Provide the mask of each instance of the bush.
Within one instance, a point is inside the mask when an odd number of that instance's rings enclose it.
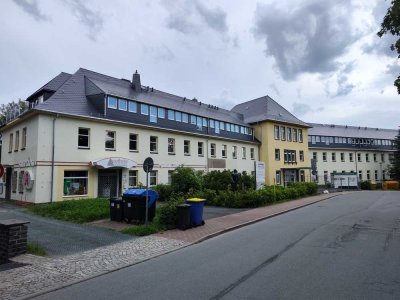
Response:
[[[371,190],[371,182],[367,180],[368,181],[362,181],[360,182],[360,186],[362,190]]]
[[[155,186],[154,189],[158,194],[159,196],[159,201],[167,201],[173,192],[173,189],[171,185],[165,184],[159,184]]]
[[[197,172],[190,168],[181,166],[176,168],[171,175],[171,187],[174,192],[179,193],[192,193],[201,189],[202,187],[202,172]]]
[[[184,198],[177,196],[171,196],[171,197],[159,210],[159,222],[168,229],[171,229],[176,228],[177,220],[177,206],[184,203]]]
[[[254,190],[256,189],[256,185],[255,176],[249,175],[248,175],[246,171],[243,171],[240,177],[239,178],[239,183],[238,185],[240,190],[250,190],[250,189]]]
[[[217,191],[221,190],[226,191],[231,190],[232,183],[232,175],[230,171],[225,170],[223,171],[212,171],[207,173],[203,175],[203,188]]]

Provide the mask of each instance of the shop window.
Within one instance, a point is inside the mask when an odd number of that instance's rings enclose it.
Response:
[[[150,136],[150,152],[153,153],[157,153],[158,151],[158,137],[154,136]]]
[[[24,181],[23,179],[24,177],[24,171],[20,171],[19,173],[18,184],[18,191],[19,193],[23,193],[24,189],[24,183],[23,185]]]
[[[88,171],[64,171],[64,185],[63,192],[64,196],[83,196],[87,195],[88,183]]]
[[[24,150],[26,148],[27,134],[27,129],[26,127],[22,129],[22,141],[21,150]]]
[[[129,170],[129,187],[136,187],[138,184],[138,171],[136,170]]]
[[[175,139],[171,138],[168,138],[168,154],[175,154]]]
[[[11,189],[13,193],[16,193],[17,189],[18,176],[18,172],[17,171],[13,171],[12,176],[11,185]]]
[[[184,155],[190,155],[190,141],[188,140],[184,140]]]
[[[129,134],[129,151],[138,151],[138,135],[136,134]]]
[[[89,148],[90,144],[89,145],[90,137],[90,129],[88,128],[79,128],[78,131],[78,148]]]
[[[215,157],[216,155],[216,144],[212,143],[210,145],[210,153],[211,157]]]
[[[150,171],[149,174],[149,184],[150,186],[154,186],[157,185],[157,178],[158,172],[153,170],[154,171]]]
[[[106,151],[107,150],[115,150],[115,138],[116,132],[114,131],[106,131],[105,144]]]
[[[203,146],[204,148],[204,143],[202,142],[198,142],[198,156],[204,156],[204,150]]]

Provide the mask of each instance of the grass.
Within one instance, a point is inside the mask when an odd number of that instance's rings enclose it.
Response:
[[[151,223],[139,225],[129,228],[124,229],[121,231],[122,233],[137,236],[145,236],[159,232],[165,230],[165,226],[162,225],[159,220],[159,216],[156,210],[156,215]]]
[[[47,256],[47,254],[44,248],[38,244],[36,243],[32,243],[28,242],[27,245],[27,253],[40,256]]]
[[[103,198],[92,198],[90,199],[68,200],[64,201],[51,203],[33,205],[27,208],[27,211],[37,215],[76,223],[85,223],[97,220],[108,218],[110,209],[108,200]]]

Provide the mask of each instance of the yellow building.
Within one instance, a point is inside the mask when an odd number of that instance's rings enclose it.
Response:
[[[261,143],[259,150],[260,160],[265,163],[265,183],[268,185],[287,185],[288,182],[305,181],[310,181],[311,177],[310,166],[310,161],[308,147],[308,130],[311,126],[297,118],[271,98],[266,96],[236,105],[235,107],[231,110],[244,115],[244,121],[252,125],[255,136]]]

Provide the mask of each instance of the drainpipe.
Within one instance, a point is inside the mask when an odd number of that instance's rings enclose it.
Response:
[[[52,155],[51,174],[51,190],[50,188],[51,193],[50,201],[52,204],[53,200],[53,196],[54,182],[54,168],[55,162],[54,164],[55,152],[55,124],[56,120],[59,116],[57,113],[56,115],[53,119],[52,130]]]
[[[357,186],[359,186],[359,180],[358,167],[357,163],[358,159],[357,155],[357,151],[355,151],[355,158],[354,156],[355,161],[356,173],[357,182]]]

